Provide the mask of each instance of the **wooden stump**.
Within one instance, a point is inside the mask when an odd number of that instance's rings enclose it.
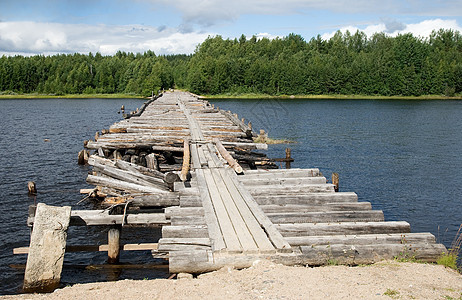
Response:
[[[29,253],[27,260],[23,287],[26,292],[50,292],[58,287],[60,280],[66,245],[67,231],[71,215],[71,206],[59,207],[49,206],[40,202],[37,207],[34,223],[34,228],[32,232]]]
[[[28,194],[31,196],[38,194],[37,193],[36,185],[34,181],[29,181],[27,185],[28,187]]]
[[[332,184],[334,184],[334,188],[335,192],[338,192],[339,190],[339,174],[337,173],[332,173]]]
[[[120,236],[121,228],[120,226],[116,226],[108,230],[108,263],[112,264],[117,263],[119,262],[120,250]]]

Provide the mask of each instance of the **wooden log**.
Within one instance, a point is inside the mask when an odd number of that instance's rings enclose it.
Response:
[[[213,139],[213,141],[215,144],[217,149],[223,158],[227,161],[231,168],[232,168],[239,174],[243,172],[243,170],[241,166],[239,164],[230,154],[224,147],[221,142],[217,139]]]
[[[110,215],[107,210],[72,210],[69,226],[85,226],[108,225],[118,225],[124,222],[123,215]],[[142,213],[138,214],[127,214],[125,217],[125,225],[149,225],[154,226],[169,225],[170,221],[166,219],[164,213]],[[29,226],[33,225],[35,220],[34,217],[29,216],[28,221],[27,220]]]
[[[317,223],[340,222],[377,222],[384,221],[384,217],[383,212],[379,210],[375,211],[369,210],[371,211],[332,211],[310,212],[294,212],[272,213],[268,213],[266,214],[271,221],[276,224],[303,223]]]
[[[119,262],[120,250],[120,241],[121,227],[119,226],[115,226],[111,228],[110,228],[108,232],[108,263],[113,264],[117,263]]]
[[[170,189],[170,190],[174,191],[174,183],[180,181],[180,176],[179,178],[178,174],[172,172],[168,172],[165,177],[165,181]]]
[[[386,244],[404,244],[411,245],[419,243],[428,243],[426,244],[436,243],[435,236],[430,233],[395,233],[391,234],[373,234],[351,235],[340,235],[316,236],[286,237],[286,240],[293,246],[331,245],[337,244],[344,245],[363,245]]]
[[[29,181],[27,185],[28,189],[28,195],[33,196],[33,195],[37,195],[37,191],[36,184],[34,181]]]
[[[378,245],[331,245],[309,246],[301,246],[304,262],[309,265],[326,265],[333,259],[340,264],[356,265],[361,264],[369,264],[388,259],[393,259],[407,252],[407,258],[412,257],[420,261],[427,262],[435,262],[441,254],[448,250],[441,244],[415,244],[411,245],[391,244],[382,244]]]
[[[71,207],[67,206],[63,207],[54,207],[39,203],[36,210],[34,231],[32,231],[29,254],[27,260],[23,287],[26,292],[49,292],[58,287],[60,280],[65,251],[67,234],[71,213]]]
[[[152,154],[146,155],[146,167],[149,169],[157,170],[159,169],[158,162],[157,158],[155,154],[151,153]]]
[[[310,177],[320,176],[320,172],[318,168],[308,169],[297,169],[291,168],[293,169],[264,169],[250,170],[246,170],[245,176],[249,178],[260,178],[267,177],[272,178],[274,177],[283,178]]]
[[[167,184],[163,180],[137,172],[135,173],[115,168],[107,166],[102,167],[97,169],[100,173],[108,176],[112,178],[124,181],[128,183],[133,183],[139,185],[150,187],[153,187],[158,189],[168,191]]]
[[[101,177],[92,175],[87,175],[87,183],[99,186],[104,186],[118,190],[123,190],[131,192],[152,193],[167,193],[169,192],[155,187],[149,186],[145,186],[137,184],[125,182],[125,181],[114,179]]]
[[[339,190],[339,174],[337,173],[332,173],[332,184],[334,184],[335,193],[336,192],[340,191]]]
[[[291,193],[290,191],[284,194],[267,194],[253,195],[254,199],[261,205],[269,205],[273,204],[278,205],[322,205],[328,203],[353,203],[358,201],[358,197],[356,193],[350,192],[345,192],[333,193],[329,192],[319,193],[313,193],[309,192],[305,193]]]
[[[83,149],[84,150],[79,151],[78,156],[78,164],[80,165],[84,165],[88,163],[89,154],[87,150]]]
[[[205,250],[211,250],[211,242],[209,238],[161,238],[159,241],[158,251],[162,251],[166,252],[173,251],[183,251],[188,250],[186,251]]]
[[[102,245],[66,245],[65,253],[84,252],[108,252],[109,248],[109,244],[104,244]],[[153,250],[157,250],[158,246],[158,243],[140,243],[136,244],[120,244],[120,251],[134,251]],[[31,248],[28,247],[13,248],[13,255],[24,254],[28,254]]]
[[[206,225],[179,225],[175,226],[162,226],[162,237],[165,238],[208,238],[208,230]]]
[[[284,237],[307,236],[337,235],[340,234],[350,235],[355,234],[370,234],[403,233],[410,233],[410,227],[409,223],[402,221],[391,221],[389,222],[352,222],[330,223],[312,223],[290,224],[283,224],[275,225],[278,230]]]
[[[184,151],[182,168],[181,170],[180,177],[181,181],[185,181],[187,180],[190,167],[190,157],[191,159],[189,144],[189,140],[186,138],[185,137],[184,144],[184,148],[183,146]]]
[[[166,219],[170,219],[173,216],[204,216],[204,209],[201,207],[187,207],[187,208],[176,206],[172,206],[174,207],[168,207],[164,210]]]
[[[248,186],[247,189],[254,195],[260,195],[271,194],[276,195],[276,194],[299,193],[305,192],[306,193],[321,193],[330,192],[334,193],[334,185],[330,184],[301,184],[299,185],[295,185],[263,186],[258,186],[256,187],[252,186]]]
[[[247,142],[248,143],[240,142],[230,142],[222,141],[222,144],[226,147],[236,147],[244,149],[249,149],[266,150],[268,149],[268,145],[263,143],[259,143]]]
[[[127,200],[131,201],[130,204],[131,207],[163,207],[180,205],[180,202],[178,193],[168,193],[166,194],[148,194],[140,195],[132,194],[128,197],[125,197],[125,201],[122,196],[114,199],[107,198],[101,203],[102,207],[112,206],[118,202],[126,202]]]
[[[273,186],[284,185],[295,185],[308,184],[306,183],[313,184],[326,184],[326,177],[309,177],[287,178],[260,178],[255,179],[253,178],[246,178],[246,176],[239,176],[240,181],[247,186],[265,186],[269,185]]]
[[[165,174],[159,171],[149,168],[144,167],[124,161],[119,160],[115,162],[115,166],[116,166],[121,169],[133,172],[138,172],[142,174],[152,176],[161,179],[165,181]]]
[[[265,213],[275,213],[296,212],[300,213],[309,212],[315,212],[338,211],[349,211],[353,210],[358,211],[365,211],[373,209],[370,202],[365,202],[341,203],[312,204],[304,204],[306,205],[298,204],[296,205],[292,204],[284,205],[277,205],[273,204],[267,205],[259,205]]]

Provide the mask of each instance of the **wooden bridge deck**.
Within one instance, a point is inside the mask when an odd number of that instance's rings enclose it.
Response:
[[[98,152],[87,160],[93,167],[93,174],[88,175],[87,182],[97,187],[89,193],[104,198],[103,205],[122,209],[111,211],[72,211],[70,225],[83,225],[120,224],[124,226],[151,225],[162,226],[162,237],[158,243],[126,247],[121,244],[120,249],[152,249],[154,256],[168,257],[170,272],[198,273],[214,270],[229,265],[239,268],[249,266],[257,259],[265,258],[287,265],[320,265],[329,263],[356,264],[370,263],[399,256],[412,257],[425,261],[435,261],[447,248],[437,243],[431,233],[411,233],[409,223],[402,221],[385,222],[382,210],[372,210],[370,202],[359,202],[354,192],[336,192],[334,185],[327,182],[318,169],[271,169],[271,160],[251,150],[266,146],[253,143],[251,128],[231,113],[222,111],[188,93],[170,91],[146,106],[137,115],[112,125],[109,129],[95,136],[95,140],[86,142],[86,148]],[[189,172],[185,172],[185,165],[189,166]],[[33,223],[33,215],[28,222]]]

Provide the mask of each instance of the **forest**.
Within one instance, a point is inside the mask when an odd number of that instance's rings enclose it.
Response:
[[[285,37],[272,39],[242,36],[238,39],[224,39],[220,36],[209,37],[190,55],[157,55],[153,52],[137,53],[118,52],[112,56],[103,56],[99,53],[93,54],[62,54],[51,56],[1,56],[0,61],[0,94],[29,94],[33,93],[49,95],[82,94],[120,94],[150,96],[153,91],[172,88],[184,89],[199,94],[213,95],[222,94],[236,95],[243,94],[292,95],[360,95],[405,96],[435,95],[452,96],[462,94],[462,37],[459,31],[439,30],[424,38],[406,34],[391,37],[383,33],[377,33],[369,37],[359,31],[353,34],[337,32],[332,38],[325,40],[318,36],[307,41],[299,35],[291,34]]]

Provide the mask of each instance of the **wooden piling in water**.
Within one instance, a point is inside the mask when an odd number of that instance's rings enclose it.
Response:
[[[108,230],[108,263],[113,264],[117,263],[119,262],[120,250],[120,242],[121,226],[116,225]]]

